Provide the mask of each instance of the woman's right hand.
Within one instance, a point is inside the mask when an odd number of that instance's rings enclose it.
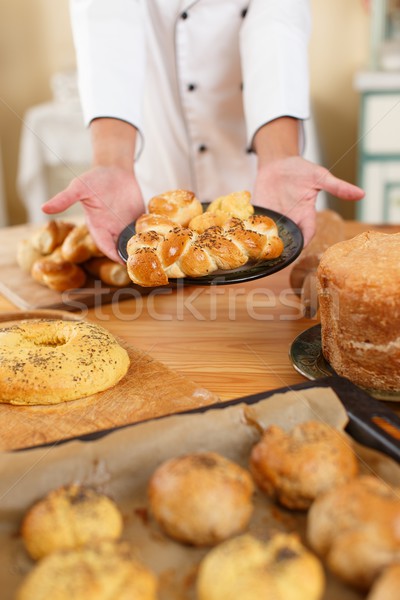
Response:
[[[113,118],[96,118],[90,124],[93,152],[93,168],[72,180],[68,187],[43,205],[42,209],[47,215],[62,212],[77,202],[81,202],[84,210],[89,230],[98,248],[112,260],[122,262],[117,252],[116,245],[118,236],[123,229],[145,211],[144,201],[134,173],[134,160],[137,130],[131,123]]]
[[[41,208],[47,214],[53,214],[62,212],[77,202],[81,202],[84,210],[89,230],[96,244],[101,251],[112,260],[121,262],[116,247],[117,238],[121,231],[130,223],[146,211],[139,186],[132,170],[114,166],[97,166],[72,180],[68,187],[48,201]]]

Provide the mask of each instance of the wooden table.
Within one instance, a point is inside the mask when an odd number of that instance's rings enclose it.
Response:
[[[291,343],[298,334],[318,322],[318,317],[311,319],[304,318],[299,300],[289,285],[290,266],[282,271],[268,277],[244,284],[213,287],[186,287],[177,290],[161,289],[147,296],[141,296],[137,293],[130,299],[114,304],[99,305],[83,311],[87,318],[102,325],[131,345],[149,353],[152,357],[215,393],[224,401],[251,394],[304,382],[304,378],[294,370],[288,355]],[[345,237],[351,237],[372,227],[366,224],[345,222]],[[0,295],[0,312],[19,310]],[[389,232],[400,231],[400,227],[377,226],[373,229]]]

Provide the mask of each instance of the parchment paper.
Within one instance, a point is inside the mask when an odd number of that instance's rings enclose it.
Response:
[[[19,533],[19,526],[24,513],[32,503],[56,487],[74,481],[94,486],[112,497],[123,511],[125,524],[123,538],[130,540],[138,548],[138,556],[159,575],[160,585],[159,600],[195,600],[196,566],[208,550],[190,547],[168,539],[159,529],[147,509],[146,493],[147,483],[155,468],[167,458],[194,451],[209,450],[216,451],[246,467],[251,447],[259,438],[261,429],[274,422],[288,429],[296,423],[311,419],[319,419],[341,429],[346,425],[347,417],[344,409],[334,392],[328,388],[315,388],[275,395],[254,405],[240,405],[218,410],[214,409],[202,414],[171,416],[118,430],[99,440],[91,442],[70,442],[59,446],[12,453],[0,453],[0,587],[2,600],[12,600],[18,586],[33,564],[26,554]],[[273,531],[298,531],[305,542],[306,513],[285,510],[268,500],[264,494],[257,492],[255,499],[255,512],[249,527],[251,532],[262,538],[268,538]],[[400,467],[392,460],[374,451],[357,445],[357,451],[365,471],[372,471],[392,484],[400,485]],[[364,597],[327,574],[327,589],[323,600],[359,600]]]

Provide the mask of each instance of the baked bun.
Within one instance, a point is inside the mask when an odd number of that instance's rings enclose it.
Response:
[[[237,192],[234,192],[218,198],[211,202],[207,208],[207,212],[216,212],[218,211],[223,212],[232,217],[237,217],[243,220],[249,218],[254,212],[254,208],[251,202],[251,194],[247,191],[241,191]]]
[[[93,257],[103,256],[103,254],[97,247],[92,238],[86,225],[78,225],[72,230],[65,239],[61,247],[61,253],[64,259],[64,260],[79,264],[88,260]]]
[[[193,230],[200,234],[207,230],[208,228],[218,226],[220,227],[225,225],[229,220],[233,216],[221,210],[216,209],[215,211],[211,212],[207,211],[195,217],[189,222],[188,227]]]
[[[175,223],[183,226],[187,226],[190,220],[203,212],[202,205],[193,192],[179,189],[177,190],[169,191],[156,196],[150,199],[148,206],[148,212],[167,217]]]
[[[400,259],[400,233],[388,234],[369,231],[346,241],[340,242],[326,250],[322,256],[317,272],[321,325],[322,347],[323,355],[337,373],[349,379],[361,387],[378,390],[393,391],[400,391]]]
[[[89,546],[74,550],[56,552],[42,559],[27,576],[17,593],[16,600],[157,600],[157,580],[155,575],[136,558],[135,554],[127,543],[103,542],[96,546]]]
[[[93,258],[85,262],[84,265],[85,270],[91,275],[99,279],[108,285],[118,287],[128,286],[131,282],[130,278],[127,272],[126,266],[113,261],[106,257],[100,257],[96,258]]]
[[[167,216],[149,213],[145,213],[138,218],[135,222],[135,229],[136,233],[144,233],[151,230],[155,231],[164,235],[174,228],[177,224],[171,219]]]
[[[24,239],[19,242],[17,246],[17,250],[16,259],[18,265],[24,272],[30,273],[33,265],[37,259],[43,258],[39,250],[35,249],[31,240],[32,239]]]
[[[330,570],[345,582],[361,590],[367,590],[386,567],[400,560],[400,488],[392,487],[377,478],[370,476],[361,476],[318,497],[311,507],[308,515],[307,534],[310,545],[325,561]]]
[[[197,581],[197,594],[198,600],[315,600],[320,600],[324,594],[325,582],[323,568],[318,559],[305,548],[294,534],[277,534],[269,541],[263,542],[250,535],[246,534],[224,542],[211,550],[200,563]]]
[[[149,482],[148,495],[151,512],[162,529],[170,536],[182,542],[199,546],[213,545],[244,530],[247,526],[253,511],[252,498],[254,487],[250,474],[237,464],[214,452],[202,452],[170,459],[157,468]]]
[[[61,292],[72,289],[80,288],[84,286],[86,282],[86,273],[80,266],[64,259],[61,253],[61,246],[51,254],[38,259],[33,264],[31,270],[31,275],[34,280],[43,285],[55,291]]]
[[[75,227],[73,224],[60,221],[51,220],[47,222],[32,235],[31,241],[34,248],[42,255],[47,255],[52,253],[55,249],[61,245],[67,236]]]
[[[296,425],[289,433],[276,425],[268,426],[261,439],[252,449],[250,460],[250,470],[256,482],[262,490],[288,508],[293,509],[307,509],[316,497],[334,487],[347,482],[358,474],[358,462],[350,441],[343,433],[321,422],[309,421]]]
[[[125,375],[129,367],[130,360],[127,352],[106,329],[92,323],[37,319],[37,320],[22,321],[11,327],[0,329],[0,402],[20,405],[41,404],[55,404],[88,396],[112,387]]]
[[[366,600],[394,600],[399,597],[400,585],[400,561],[386,568],[376,581],[373,586]]]
[[[27,551],[33,559],[40,559],[49,554],[58,550],[66,550],[78,548],[104,540],[115,540],[119,538],[122,532],[123,523],[121,513],[113,501],[103,494],[99,493],[92,489],[75,484],[71,484],[52,491],[43,499],[34,504],[25,515],[21,527],[21,534]]]

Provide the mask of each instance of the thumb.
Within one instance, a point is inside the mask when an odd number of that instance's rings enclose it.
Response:
[[[365,193],[362,189],[357,186],[340,179],[331,174],[327,169],[324,169],[319,175],[317,183],[318,188],[327,192],[339,198],[347,200],[359,200],[364,197]]]

